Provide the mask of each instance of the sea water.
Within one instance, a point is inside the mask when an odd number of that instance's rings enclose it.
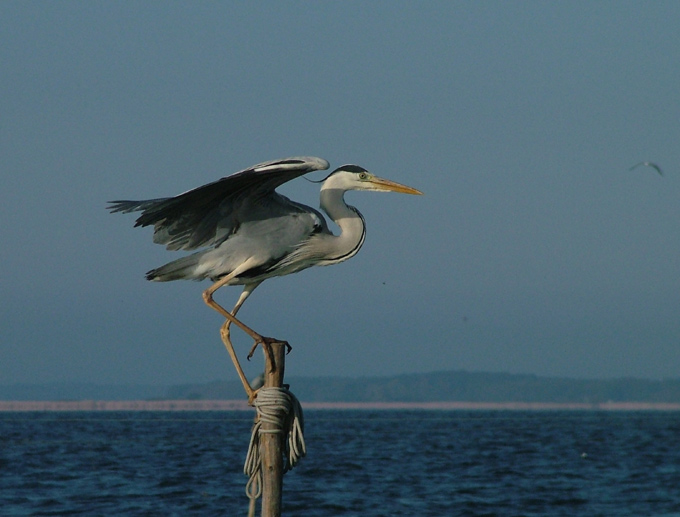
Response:
[[[283,516],[575,516],[680,516],[680,412],[510,411],[315,411],[305,412],[306,458],[283,479]],[[160,515],[247,515],[248,500],[243,489],[247,480],[242,471],[253,419],[248,412],[52,412],[0,413],[0,515]]]

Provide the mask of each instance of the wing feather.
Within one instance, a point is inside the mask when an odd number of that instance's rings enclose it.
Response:
[[[137,211],[142,211],[134,226],[154,226],[154,242],[165,245],[170,250],[190,250],[219,244],[236,231],[239,225],[239,209],[242,203],[252,204],[256,200],[276,195],[274,190],[281,185],[297,177],[313,171],[326,169],[330,166],[326,160],[315,157],[294,157],[286,159],[264,162],[216,181],[188,191],[174,197],[139,201],[111,201],[108,209],[113,213],[118,212],[127,213]]]

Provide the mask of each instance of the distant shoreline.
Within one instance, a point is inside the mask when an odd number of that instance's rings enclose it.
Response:
[[[680,403],[618,402],[586,403],[498,402],[452,402],[316,402],[302,403],[303,409],[316,410],[489,410],[530,411],[557,411],[561,410],[584,411],[680,411]],[[49,412],[78,411],[250,411],[254,410],[243,400],[147,400],[118,401],[98,400],[78,400],[76,401],[0,401],[0,412],[28,412],[35,411]]]

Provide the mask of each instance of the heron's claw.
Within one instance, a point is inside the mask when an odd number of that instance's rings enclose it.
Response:
[[[268,337],[261,336],[259,340],[256,340],[249,353],[247,356],[247,360],[251,359],[258,345],[262,344],[265,351],[270,357],[273,361],[271,346],[273,344],[281,344],[285,345],[287,350],[287,355],[292,350],[292,346],[286,341]]]

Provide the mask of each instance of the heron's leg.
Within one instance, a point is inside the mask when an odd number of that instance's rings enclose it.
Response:
[[[261,282],[250,284],[245,285],[243,290],[236,304],[232,310],[231,315],[235,317],[240,308],[253,291],[259,286]],[[221,333],[225,335],[229,338],[230,334],[230,328],[232,321],[227,319],[223,325],[221,329]]]
[[[223,324],[220,330],[221,338],[234,364],[248,397],[249,403],[252,403],[259,389],[253,390],[243,371],[237,358],[232,344],[230,338],[230,326],[232,321],[227,319]],[[261,282],[253,283],[245,286],[236,304],[230,313],[234,318],[238,311],[248,297]],[[270,360],[271,358],[271,347],[267,347],[270,352]],[[274,364],[272,359],[271,364]]]
[[[235,324],[255,340],[255,342],[248,356],[250,358],[258,344],[262,344],[265,350],[271,358],[274,353],[269,345],[272,343],[284,343],[290,351],[290,346],[287,342],[265,337],[260,335],[237,319],[234,315],[252,292],[261,282],[246,285],[234,309],[234,314],[230,313],[220,305],[214,301],[213,296],[214,292],[221,287],[228,284],[230,281],[244,271],[248,270],[253,265],[246,261],[241,267],[234,270],[231,274],[224,277],[203,292],[203,299],[206,304],[224,316],[228,320],[223,325],[220,332],[222,340],[231,358],[246,392],[248,396],[249,403],[252,403],[257,393],[250,385],[241,367],[230,339],[229,328],[231,323]],[[273,360],[269,363],[275,364]]]
[[[276,343],[281,342],[272,338],[262,337],[262,341],[255,341],[247,357],[248,361],[251,358],[258,344],[262,343],[264,350],[269,356],[270,364],[275,364],[273,356],[273,351],[269,345],[272,343]],[[238,311],[248,297],[261,282],[245,285],[244,289],[230,314],[235,317]],[[230,330],[231,320],[226,320],[221,329],[221,335],[224,342],[225,339],[230,341]],[[288,347],[288,352],[291,348],[287,342],[282,342]]]
[[[241,322],[225,309],[214,301],[213,296],[215,291],[227,283],[239,273],[237,271],[228,275],[214,284],[203,293],[203,297],[206,304],[224,316],[227,321],[221,326],[220,333],[223,342],[230,356],[240,379],[247,394],[249,403],[254,400],[256,393],[251,387],[236,355],[229,333],[229,324],[234,323],[257,341],[262,340],[261,336]],[[249,289],[246,287],[240,297],[235,307],[236,313],[245,300],[256,286],[256,285]]]
[[[256,341],[258,342],[262,340],[262,336],[257,333],[243,323],[213,300],[213,295],[216,290],[225,285],[243,271],[241,267],[230,274],[217,281],[210,287],[203,292],[203,298],[205,303],[222,315],[231,323],[235,324]],[[254,288],[254,286],[244,298],[242,293],[240,300],[241,305]],[[237,305],[240,309],[240,305],[237,302]]]

